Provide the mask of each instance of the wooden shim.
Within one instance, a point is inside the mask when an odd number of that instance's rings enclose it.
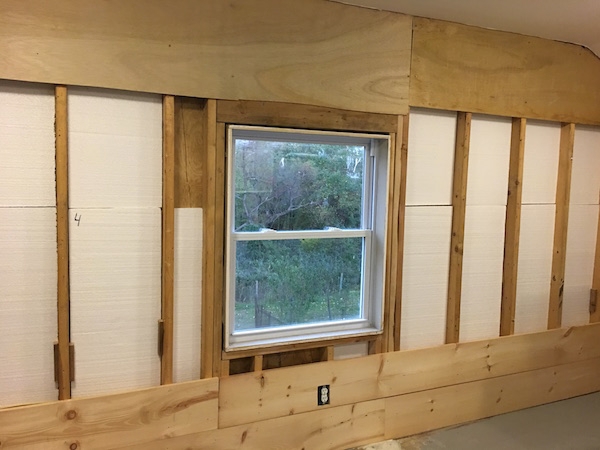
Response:
[[[70,332],[69,268],[69,238],[68,195],[68,125],[67,88],[63,86],[56,86],[55,91],[56,110],[55,117],[56,151],[56,191],[57,243],[57,259],[58,275],[57,298],[58,338],[58,366],[55,370],[58,376],[57,380],[60,400],[69,399],[71,395],[70,362],[69,354]]]
[[[380,133],[386,132],[393,133],[397,131],[398,125],[398,115],[365,113],[307,105],[272,102],[218,100],[217,105],[217,121],[222,123],[267,126],[303,128],[308,129],[373,132]]]
[[[203,127],[206,137],[201,151],[202,155],[202,160],[205,176],[203,180],[202,201],[204,223],[203,228],[203,252],[202,269],[203,273],[202,302],[201,371],[202,378],[209,378],[220,371],[220,360],[214,353],[216,344],[215,337],[221,333],[221,324],[214,321],[216,310],[222,305],[215,297],[216,279],[215,269],[217,247],[216,236],[217,232],[216,228],[217,202],[216,196],[217,188],[216,183],[217,159],[216,104],[216,100],[208,100],[203,118]]]
[[[174,310],[174,247],[175,243],[174,202],[174,152],[174,97],[168,95],[163,97],[163,177],[162,184],[163,188],[162,203],[162,263],[161,304],[163,327],[161,358],[161,384],[169,384],[173,382]]]
[[[425,107],[448,110],[457,110],[516,117],[536,118],[556,121],[599,124],[600,120],[600,92],[597,81],[600,77],[600,60],[590,51],[578,45],[561,43],[544,39],[430,19],[415,18],[411,67],[410,106]]]
[[[160,0],[135,0],[118,5],[106,0],[83,0],[75,6],[67,0],[56,0],[51,6],[41,0],[12,0],[3,2],[0,11],[0,53],[6,57],[0,71],[0,78],[101,87],[205,98],[258,100],[309,104],[360,111],[400,114],[407,114],[412,26],[412,17],[389,12],[371,10],[318,0],[306,0],[301,3],[291,0],[236,0],[228,3],[188,0],[176,0],[166,12]]]
[[[218,406],[218,379],[208,379],[104,396],[64,401],[0,410],[0,433],[3,449],[69,449],[112,449],[134,444],[147,445],[158,439],[179,436],[217,428]]]
[[[596,358],[555,367],[552,367],[436,389],[386,399],[386,438],[396,438],[480,419],[590,393],[600,390],[600,378],[596,375],[600,369],[600,359]]]
[[[560,327],[562,322],[562,308],[564,285],[568,221],[569,215],[569,205],[572,165],[574,143],[575,125],[571,123],[561,125],[561,131],[559,157],[559,167],[556,196],[555,229],[554,233],[553,256],[551,286],[549,303],[548,324],[549,329]]]
[[[396,190],[398,197],[396,204],[398,205],[397,222],[397,236],[396,255],[389,255],[397,260],[396,272],[395,274],[397,287],[396,288],[396,294],[394,326],[394,350],[400,350],[402,311],[403,275],[404,255],[405,218],[406,208],[406,201],[408,145],[409,115],[406,115],[398,119],[399,123],[399,130],[402,129],[400,148],[400,156],[396,155],[396,175],[394,180],[397,184]],[[400,121],[402,124],[400,128]]]
[[[511,137],[509,171],[508,194],[506,212],[506,221],[504,245],[504,251],[500,331],[500,336],[506,336],[514,333],[519,252],[519,246],[523,173],[523,169],[526,123],[526,118],[513,118]]]
[[[598,304],[598,292],[600,289],[600,214],[599,212],[598,225],[598,229],[596,239],[595,255],[594,264],[592,284],[592,290],[596,292],[592,292],[591,295],[596,295],[596,303],[595,307],[591,305],[590,308],[590,322],[593,323],[600,322],[600,308]]]
[[[203,206],[203,173],[205,169],[203,165],[203,160],[205,141],[205,114],[206,100],[181,97],[175,97],[175,104],[175,208],[195,208]]]
[[[226,450],[241,448],[253,450],[275,449],[304,450],[317,450],[344,449],[358,445],[381,441],[384,434],[384,400],[375,400],[304,414],[292,415],[235,427],[226,428],[154,442],[150,445],[125,447],[129,450],[160,450],[166,448],[184,448]]]
[[[450,259],[448,289],[448,301],[446,327],[446,343],[458,343],[460,331],[460,309],[464,232],[467,197],[467,185],[471,114],[472,113],[458,113],[457,122],[452,199],[453,213],[450,252]]]
[[[473,381],[600,357],[600,348],[597,344],[600,334],[600,325],[594,324],[585,326],[523,335],[508,336],[490,340],[446,345],[435,348],[379,354],[356,359],[338,360],[233,376],[221,381],[219,422],[221,428],[288,415],[292,411],[296,414],[320,408],[326,408]],[[317,406],[315,401],[316,387],[326,384],[331,385],[331,406]]]

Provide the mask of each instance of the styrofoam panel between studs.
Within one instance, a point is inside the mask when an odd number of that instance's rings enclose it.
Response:
[[[550,293],[553,251],[555,205],[551,204],[543,205],[522,205],[521,214],[517,284],[515,318],[515,333],[539,332],[547,330],[548,310],[548,304]]]
[[[69,112],[69,206],[73,208],[96,207],[160,207],[162,203],[162,108],[161,97],[156,95],[78,88],[69,89],[68,103]]]
[[[600,201],[600,128],[589,126],[577,126],[575,132],[570,198],[570,205],[598,205]]]
[[[200,377],[201,316],[202,298],[201,300],[202,279],[202,208],[176,208],[175,213],[175,250],[174,273],[174,382],[191,381]]]
[[[559,123],[546,122],[533,120],[528,120],[526,124],[526,131],[524,148],[522,196],[522,204],[555,204],[558,172],[561,127]]]
[[[450,243],[452,216],[452,206],[430,206],[428,207],[407,207],[405,214],[405,225],[401,327],[401,339],[400,346],[401,350],[431,347],[443,344],[445,340],[445,325],[446,321]]]
[[[502,281],[506,206],[467,206],[465,220],[461,301],[460,342],[492,338],[499,336],[501,299],[502,293]]]
[[[468,169],[467,196],[467,205],[506,205],[507,198],[508,179],[512,122],[509,118],[479,115],[472,115]]]
[[[0,294],[0,328],[2,335],[0,339],[0,407],[57,400],[57,391],[54,381],[53,345],[57,337],[57,309],[56,208],[0,208]]]
[[[160,360],[157,353],[157,322],[161,316],[161,211],[157,208],[141,209],[75,209],[69,211],[70,227],[71,339],[76,348],[76,380],[73,384],[73,397],[103,394],[157,385],[160,381]]]
[[[563,300],[563,309],[562,326],[583,325],[589,323],[589,301],[593,275],[599,209],[599,205],[570,205],[567,238],[565,274]]]
[[[0,80],[0,206],[55,206],[55,175],[54,94],[51,86],[12,82]]]
[[[409,123],[406,199],[406,205],[452,205],[452,190],[457,117],[455,112],[442,111],[411,108]]]

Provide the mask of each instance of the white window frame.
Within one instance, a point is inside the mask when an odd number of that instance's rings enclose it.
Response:
[[[377,134],[332,132],[253,126],[229,125],[227,129],[227,157],[226,266],[224,339],[226,351],[281,345],[289,343],[327,340],[346,337],[374,335],[382,333],[384,304],[383,293],[385,265],[386,211],[388,192],[389,169],[388,164],[390,141],[389,135]],[[258,232],[236,232],[234,223],[235,214],[234,145],[235,139],[270,140],[297,142],[311,142],[325,144],[346,144],[367,145],[369,149],[365,156],[363,191],[363,211],[360,229],[337,229],[290,231],[262,230]],[[234,332],[236,269],[236,241],[301,239],[312,238],[347,238],[362,237],[363,242],[361,318],[336,321],[284,326]]]

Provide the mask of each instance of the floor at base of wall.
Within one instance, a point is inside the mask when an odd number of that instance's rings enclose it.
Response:
[[[506,414],[456,427],[444,429],[397,440],[393,440],[358,448],[353,450],[527,450],[600,450],[600,392],[563,401]]]

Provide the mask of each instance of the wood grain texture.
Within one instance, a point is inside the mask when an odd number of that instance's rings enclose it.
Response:
[[[69,117],[69,208],[112,207],[161,207],[162,153],[162,102],[160,96],[82,88],[70,88],[68,97]]]
[[[68,399],[71,395],[71,364],[69,356],[70,336],[69,257],[69,227],[68,204],[68,113],[67,88],[63,86],[57,86],[55,90],[56,177],[57,256],[58,281],[57,285],[58,351],[58,365],[56,369],[59,394],[59,400]]]
[[[200,357],[202,297],[201,298],[202,282],[202,208],[176,208],[175,213],[175,249],[174,286],[174,381],[179,382],[194,380],[200,378]]]
[[[0,410],[0,433],[3,449],[97,449],[108,450],[136,444],[149,445],[154,441],[167,437],[175,437],[217,428],[218,379],[209,379],[105,396],[55,402],[39,405]]]
[[[505,229],[503,270],[500,325],[500,336],[514,334],[515,324],[516,298],[519,255],[521,212],[523,177],[526,119],[520,118],[514,118],[512,122],[509,163],[508,188]]]
[[[352,359],[331,361],[232,376],[221,380],[219,424],[222,428],[284,416],[382,398],[462,383],[555,366],[600,357],[600,349],[596,344],[600,331],[600,324],[579,327],[466,343],[444,345],[440,347],[419,350],[394,352],[368,356],[357,360]],[[316,406],[316,387],[324,384],[331,384],[331,406]]]
[[[600,379],[595,375],[600,368],[600,358],[570,364],[468,383],[386,399],[386,438],[396,438],[493,416],[525,408],[553,402],[594,392],[600,389]]]
[[[575,125],[571,123],[561,125],[558,175],[557,179],[556,202],[553,252],[552,273],[549,302],[548,323],[548,329],[561,327],[562,315],[567,238],[569,214],[569,205],[574,143]]]
[[[397,131],[398,123],[398,116],[387,114],[373,114],[307,105],[272,102],[248,101],[237,101],[219,100],[217,104],[217,121],[232,124],[256,125],[265,126],[286,127],[327,130],[374,132],[378,133],[387,132],[392,133]]]
[[[175,173],[174,168],[175,145],[174,138],[174,97],[166,95],[163,99],[163,148],[162,207],[162,256],[161,260],[162,268],[161,273],[162,277],[161,288],[161,318],[163,322],[163,330],[161,356],[161,384],[169,384],[173,382],[174,320],[174,254],[175,237],[174,186]]]
[[[405,237],[403,271],[400,349],[407,350],[442,345],[445,341],[445,333],[449,264],[449,255],[452,219],[452,206],[407,206],[405,212]]]
[[[220,365],[220,356],[215,355],[215,349],[218,344],[215,338],[221,331],[221,322],[215,322],[216,309],[222,308],[222,299],[216,299],[216,276],[215,271],[218,246],[224,244],[216,242],[217,228],[217,189],[217,145],[216,100],[207,100],[206,109],[203,119],[205,134],[204,145],[201,150],[202,160],[205,176],[203,181],[202,198],[203,216],[204,222],[203,226],[202,289],[202,323],[201,350],[201,374],[203,378],[209,378],[219,373]]]
[[[548,300],[550,293],[550,283],[552,267],[555,207],[552,203],[540,205],[522,205],[518,262],[519,273],[516,288],[516,304],[514,333],[538,332],[547,329]]]
[[[77,376],[72,388],[73,397],[104,394],[153,386],[160,383],[160,361],[157,351],[158,344],[157,325],[161,312],[161,213],[159,208],[116,208],[112,209],[70,209],[70,225],[71,337],[76,346],[76,366]]]
[[[206,100],[181,97],[175,97],[175,208],[197,208],[203,206],[203,162],[205,131],[205,116]]]
[[[54,122],[55,105],[53,87],[0,80],[0,207],[55,206],[56,199],[55,195]]]
[[[461,289],[463,266],[463,255],[465,220],[467,197],[467,184],[471,120],[472,114],[460,112],[457,117],[452,196],[452,205],[453,209],[448,284],[446,331],[446,343],[458,342],[460,333],[461,297]]]
[[[54,379],[54,365],[52,348],[57,336],[57,251],[56,208],[0,208],[0,294],[0,361],[0,407],[20,404],[56,400],[57,394]]]
[[[221,450],[227,450],[239,448],[253,450],[277,449],[296,450],[341,450],[358,445],[381,441],[384,434],[384,400],[375,400],[304,414],[292,415],[240,426],[219,429],[176,438],[153,442],[152,445],[124,447],[129,450],[161,450],[167,448],[179,448]]]
[[[477,112],[513,117],[525,117],[557,121],[600,124],[600,90],[597,81],[600,77],[600,60],[589,50],[577,45],[561,43],[533,37],[479,28],[431,19],[415,18],[411,69],[410,106]]]
[[[406,115],[408,108],[408,84],[412,29],[412,18],[404,15],[353,7],[320,0],[235,0],[231,2],[176,0],[166,10],[162,2],[138,0],[117,4],[107,0],[85,0],[74,5],[67,0],[55,1],[51,6],[40,0],[3,1],[0,11],[0,52],[7,60],[0,70],[0,78],[101,87],[205,98],[257,100],[310,104],[351,110]]]

